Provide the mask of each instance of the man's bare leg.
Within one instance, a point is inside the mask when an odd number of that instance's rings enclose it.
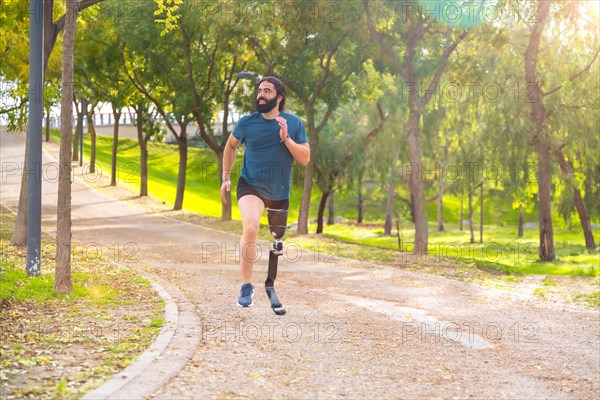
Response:
[[[257,256],[257,240],[260,223],[260,219],[264,211],[264,204],[261,199],[253,195],[245,195],[239,199],[238,206],[242,217],[243,229],[243,233],[240,242],[240,259],[242,279],[242,284],[251,283],[254,262]]]

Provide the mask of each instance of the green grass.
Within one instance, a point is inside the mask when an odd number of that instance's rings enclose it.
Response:
[[[73,258],[71,263],[73,291],[67,295],[54,291],[54,269],[55,239],[42,235],[42,275],[28,277],[25,271],[26,249],[14,246],[10,241],[16,217],[0,206],[0,314],[2,341],[1,371],[2,391],[10,398],[57,398],[77,398],[99,385],[141,354],[154,341],[163,323],[164,301],[154,292],[149,282],[130,271],[116,266],[110,258],[94,254],[83,254]],[[26,380],[19,379],[18,376],[34,377]],[[70,354],[70,358],[64,359],[60,354]],[[90,356],[89,350],[94,347],[94,357]],[[81,369],[82,362],[90,367]],[[50,373],[40,373],[41,369]]]
[[[484,201],[484,221],[494,221],[495,225],[484,225],[484,244],[469,244],[470,237],[467,225],[462,232],[458,228],[460,201],[456,196],[447,195],[444,202],[445,232],[437,232],[435,223],[430,224],[429,250],[431,262],[435,263],[448,257],[454,261],[503,271],[513,274],[535,274],[589,276],[600,276],[600,255],[598,251],[585,249],[583,236],[578,227],[569,232],[559,218],[554,218],[555,261],[543,263],[538,261],[538,229],[526,229],[523,238],[517,238],[516,231],[517,211],[512,209],[511,203],[499,190],[492,190],[493,195],[488,195]],[[184,209],[201,215],[218,218],[221,214],[220,187],[216,157],[212,151],[189,147]],[[383,235],[382,213],[385,208],[386,191],[371,184],[365,186],[365,203],[364,212],[366,224],[362,226],[345,223],[325,226],[325,236],[333,239],[398,250],[398,240],[396,236],[388,237]],[[176,145],[149,143],[149,192],[152,197],[160,199],[167,204],[174,203],[179,156]],[[139,149],[136,140],[120,139],[119,143],[118,164],[118,181],[134,190],[139,189]],[[345,188],[336,192],[336,214],[349,220],[356,219],[356,193]],[[98,135],[97,140],[97,165],[104,175],[110,176],[111,145],[112,138]],[[296,221],[301,197],[301,178],[295,173],[288,221]],[[409,222],[404,221],[401,235],[405,250],[412,250],[413,229]],[[310,220],[316,219],[316,207],[320,199],[320,190],[314,184],[311,201]],[[526,221],[537,221],[537,212],[532,204],[524,209]],[[434,201],[428,205],[429,221],[436,221],[436,205]],[[240,216],[236,200],[232,206],[233,220],[239,220]],[[478,201],[474,211],[476,225],[479,217]],[[86,135],[85,154],[89,152],[89,135]],[[475,240],[479,241],[478,224],[475,231]],[[241,150],[236,161],[238,167],[241,163]],[[238,175],[235,170],[231,177],[235,181]],[[600,236],[596,230],[596,241],[600,244]],[[58,140],[58,131],[53,131],[53,137]],[[311,232],[316,228],[314,224],[308,227]],[[235,199],[235,186],[231,197]],[[265,214],[261,223],[266,224]]]
[[[430,262],[438,262],[447,258],[484,267],[501,270],[513,274],[535,274],[589,276],[600,276],[600,251],[586,250],[580,234],[563,229],[555,229],[556,261],[543,263],[538,261],[538,232],[534,229],[526,230],[523,238],[517,238],[513,228],[493,226],[484,226],[484,244],[470,244],[470,231],[447,226],[445,232],[437,232],[435,225],[431,224],[428,249]],[[327,225],[324,235],[341,240],[347,240],[367,245],[398,249],[397,233],[394,228],[392,237],[383,236],[383,228],[366,227],[344,224]],[[403,240],[403,249],[411,251],[414,247],[412,240],[413,230],[405,229],[400,233]],[[475,232],[475,240],[479,242],[479,232]]]
[[[189,147],[188,152],[188,159],[183,209],[210,217],[221,217],[220,180],[216,155],[212,151]],[[148,148],[149,155],[148,166],[149,183],[148,187],[149,195],[168,204],[174,204],[176,193],[176,186],[179,163],[178,149],[176,145],[149,143]],[[128,186],[135,192],[139,192],[140,183],[139,176],[139,148],[136,140],[126,139],[120,139],[118,147],[117,168],[117,180],[119,184]],[[97,174],[110,177],[111,169],[111,155],[112,137],[97,135],[97,141],[96,160]],[[291,183],[299,187],[294,187],[291,194],[289,220],[297,220],[301,195],[301,180],[295,172]],[[235,198],[235,185],[232,185],[232,215],[234,219],[241,219]],[[232,174],[232,181],[236,181],[238,176],[242,158],[239,152]],[[89,152],[90,148],[89,135],[86,135],[84,145],[84,160],[89,160]],[[52,130],[52,138],[58,142],[58,131]],[[314,193],[313,200],[317,201],[319,193]],[[94,175],[90,175],[87,179],[94,180]],[[266,216],[262,221],[266,224]]]
[[[54,290],[54,277],[50,274],[44,274],[38,277],[32,277],[27,275],[24,269],[14,269],[5,263],[0,263],[0,302],[4,300],[11,299],[19,301],[31,300],[40,303],[55,299],[64,299],[71,300],[80,297],[84,297],[88,296],[89,292],[86,288],[76,282],[73,286],[73,292],[68,295],[60,294]],[[73,273],[74,280],[90,279],[83,273]]]
[[[588,293],[583,293],[577,294],[574,296],[574,300],[584,302],[596,308],[600,308],[600,290],[599,290]]]
[[[45,238],[42,247],[42,274],[38,276],[28,276],[23,266],[23,258],[25,249],[15,247],[9,242],[12,232],[9,228],[14,226],[15,216],[0,207],[0,218],[2,223],[0,230],[0,242],[2,249],[2,257],[0,261],[0,303],[6,300],[21,302],[29,300],[39,303],[45,303],[49,301],[58,301],[70,303],[84,301],[87,306],[98,307],[124,304],[133,301],[126,296],[120,296],[120,288],[129,285],[134,285],[140,288],[150,288],[150,284],[147,280],[135,275],[129,270],[114,267],[108,261],[99,259],[96,254],[82,255],[72,262],[72,270],[71,274],[73,291],[68,294],[63,294],[54,290],[54,275],[52,254],[55,254],[55,245],[51,239]],[[104,269],[110,274],[111,282],[107,281],[102,274],[96,274],[101,262]]]

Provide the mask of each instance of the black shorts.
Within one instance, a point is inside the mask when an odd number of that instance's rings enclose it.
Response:
[[[241,177],[240,177],[238,181],[236,193],[237,198],[238,202],[243,196],[248,195],[253,195],[261,199],[264,203],[265,207],[275,209],[289,209],[289,199],[279,200],[270,200],[265,198],[258,193],[258,191],[249,184]]]

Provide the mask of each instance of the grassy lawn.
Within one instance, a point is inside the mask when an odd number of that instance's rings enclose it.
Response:
[[[221,213],[220,186],[220,180],[216,155],[212,151],[195,148],[188,148],[188,167],[186,177],[186,188],[184,196],[184,209],[192,212],[211,217],[220,217]],[[153,143],[148,143],[149,157],[148,163],[149,177],[149,195],[163,201],[168,204],[173,204],[175,199],[179,158],[177,146]],[[139,149],[137,141],[128,139],[119,139],[117,178],[119,185],[129,186],[134,192],[139,192]],[[97,141],[96,164],[98,169],[97,173],[110,177],[112,137],[97,135]],[[302,180],[298,178],[292,178],[301,186],[292,188],[291,204],[299,205],[301,198],[301,188]],[[298,206],[291,206],[289,216],[289,221],[298,220]],[[85,135],[84,160],[89,160],[89,135]],[[233,204],[232,213],[234,219],[241,219],[236,200]],[[235,183],[239,175],[239,169],[232,172],[232,179]],[[58,140],[58,131],[54,130],[52,134],[53,139]],[[240,166],[242,158],[240,153],[235,165]],[[235,200],[235,185],[232,185],[232,197]],[[318,192],[313,197],[317,202]],[[266,224],[266,215],[262,221]]]
[[[26,276],[25,267],[26,249],[17,247],[10,242],[15,216],[0,207],[0,349],[0,392],[8,398],[62,399],[77,398],[96,387],[132,362],[153,342],[159,332],[164,311],[164,303],[147,281],[129,270],[116,266],[108,256],[99,254],[81,255],[71,262],[73,291],[66,295],[54,291],[54,276],[55,238],[42,235],[42,275],[35,277]]]
[[[585,249],[583,235],[578,228],[568,231],[558,220],[555,224],[554,235],[557,259],[549,263],[538,262],[538,229],[526,229],[523,238],[517,238],[515,220],[516,212],[505,212],[512,209],[500,196],[488,196],[485,201],[484,220],[496,221],[497,225],[484,225],[484,243],[469,244],[470,238],[467,224],[461,232],[458,227],[460,201],[455,197],[445,196],[446,232],[437,232],[435,224],[430,224],[429,255],[424,261],[438,262],[446,260],[504,271],[513,274],[535,274],[589,276],[600,277],[600,251]],[[211,151],[194,148],[189,148],[184,209],[208,217],[219,218],[221,213],[220,188],[216,157]],[[336,240],[383,248],[399,249],[397,232],[394,227],[392,237],[383,236],[382,209],[385,191],[375,188],[370,191],[365,209],[366,223],[359,226],[348,222],[325,226],[324,236]],[[174,202],[178,164],[178,151],[175,145],[149,143],[149,194],[169,205]],[[118,164],[118,184],[130,187],[134,192],[139,190],[139,150],[136,140],[121,139],[119,143]],[[109,176],[112,138],[98,135],[97,140],[97,165],[103,175]],[[355,194],[346,190],[336,195],[336,215],[341,215],[347,220],[356,218]],[[294,174],[289,219],[290,223],[296,221],[300,203],[302,178]],[[404,220],[400,234],[403,250],[412,251],[412,227]],[[321,193],[315,184],[313,188],[310,215],[314,222]],[[525,212],[526,220],[535,220],[537,216],[534,208],[530,206]],[[232,213],[234,221],[241,218],[234,200]],[[435,220],[435,203],[428,206],[431,221]],[[89,154],[89,135],[86,135],[85,154]],[[596,242],[600,243],[600,232],[595,230]],[[478,225],[475,231],[475,241],[479,241]],[[236,166],[241,165],[241,152],[236,162]],[[312,223],[308,229],[313,232],[317,227]],[[231,177],[235,181],[238,175],[235,170]],[[58,131],[53,131],[54,138],[58,140]],[[265,213],[261,222],[267,224]],[[235,186],[231,196],[235,199]]]
[[[580,232],[563,229],[555,229],[556,260],[550,263],[542,263],[538,261],[538,229],[526,229],[522,238],[517,238],[514,228],[494,226],[484,226],[484,244],[470,244],[470,234],[468,229],[461,231],[456,227],[445,226],[445,232],[436,232],[436,225],[430,224],[429,258],[433,263],[449,259],[500,270],[514,274],[535,274],[589,276],[600,276],[600,251],[586,249]],[[333,238],[381,247],[399,249],[396,229],[393,230],[393,237],[383,236],[383,227],[366,227],[348,224],[337,224],[325,227],[326,235]],[[412,236],[413,230],[401,230],[402,249],[413,250]],[[479,242],[479,232],[475,231],[475,241]]]

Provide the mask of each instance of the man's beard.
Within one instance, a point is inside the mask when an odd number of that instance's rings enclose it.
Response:
[[[267,100],[262,98],[256,100],[256,108],[258,112],[263,113],[267,113],[271,111],[277,104],[277,97],[272,98],[274,99],[269,100],[264,104],[259,103],[260,100]]]

